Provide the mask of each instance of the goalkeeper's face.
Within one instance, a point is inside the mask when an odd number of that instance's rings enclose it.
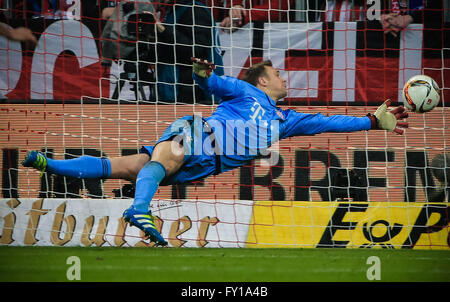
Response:
[[[267,90],[269,91],[272,98],[277,101],[287,96],[287,91],[286,80],[280,76],[280,72],[278,70],[271,66],[267,66],[265,67],[266,71],[266,75],[264,76],[267,80],[266,85]]]

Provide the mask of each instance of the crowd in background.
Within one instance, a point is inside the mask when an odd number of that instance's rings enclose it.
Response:
[[[199,102],[211,102],[193,82],[191,74],[190,59],[193,56],[213,61],[217,64],[221,59],[218,50],[221,42],[216,39],[218,30],[233,32],[251,22],[325,22],[364,21],[370,19],[372,5],[368,5],[366,0],[162,0],[158,2],[141,0],[135,1],[107,1],[103,0],[91,1],[64,0],[28,0],[24,1],[0,0],[0,5],[3,9],[3,23],[8,18],[80,19],[85,18],[116,22],[125,16],[140,14],[151,14],[153,19],[155,34],[152,38],[155,43],[154,52],[158,54],[158,58],[153,58],[158,65],[154,72],[159,84],[156,88],[158,99],[170,102],[178,101],[182,96],[184,103]],[[379,0],[379,26],[387,33],[397,36],[399,32],[412,23],[422,23],[427,19],[425,15],[428,8],[432,13],[437,7],[444,11],[450,1],[404,0]],[[16,28],[0,26],[0,34],[12,40],[37,43],[30,30],[24,27]],[[109,66],[113,60],[127,59],[116,55],[110,55],[111,62],[103,60]],[[126,34],[119,32],[115,34],[120,42],[120,36]],[[136,2],[142,4],[141,8],[135,7]],[[108,53],[108,47],[104,46],[105,53]],[[217,70],[220,75],[224,70]],[[144,5],[151,5],[150,9]]]
[[[265,22],[326,21],[362,21],[366,19],[368,9],[377,3],[383,15],[410,15],[414,22],[422,22],[423,17],[420,13],[424,7],[435,8],[448,6],[447,0],[442,1],[416,0],[385,0],[373,1],[357,0],[198,0],[205,5],[211,8],[214,19],[221,27],[239,27],[251,22],[261,21]],[[69,0],[27,0],[23,1],[13,0],[1,0],[0,5],[3,9],[10,11],[6,14],[11,17],[70,19],[75,18],[108,18],[119,2],[148,2],[138,0],[134,1],[126,0],[99,0],[91,1]],[[151,1],[163,11],[167,7],[181,2],[175,0],[167,1]]]

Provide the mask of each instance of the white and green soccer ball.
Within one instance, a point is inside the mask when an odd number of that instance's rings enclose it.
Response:
[[[420,113],[424,113],[430,111],[438,105],[440,98],[439,92],[439,88],[437,84],[431,77],[424,75],[417,75],[410,78],[405,84],[402,91],[402,96],[405,107],[412,111]]]

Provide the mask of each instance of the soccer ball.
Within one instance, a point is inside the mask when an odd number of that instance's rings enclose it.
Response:
[[[417,75],[410,78],[406,83],[403,88],[402,92],[402,96],[405,106],[410,110],[416,112],[422,113],[430,111],[438,105],[440,98],[439,92],[439,88],[435,81],[431,77],[424,75]]]

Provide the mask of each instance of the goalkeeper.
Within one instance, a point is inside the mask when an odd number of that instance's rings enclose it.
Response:
[[[398,121],[408,117],[403,106],[388,112],[389,100],[383,103],[375,113],[362,117],[340,115],[324,116],[320,114],[305,114],[288,109],[284,110],[276,106],[276,101],[287,96],[286,82],[272,65],[271,61],[266,61],[253,65],[246,73],[243,80],[225,76],[217,76],[213,71],[214,65],[206,61],[193,58],[193,77],[205,92],[219,97],[221,101],[213,114],[208,118],[185,116],[172,123],[153,146],[143,146],[138,154],[113,158],[100,158],[85,156],[68,160],[53,160],[36,151],[29,151],[21,165],[61,175],[82,178],[120,178],[135,182],[136,188],[133,204],[123,212],[124,220],[140,229],[153,241],[160,245],[168,244],[156,229],[149,208],[150,203],[159,186],[188,182],[214,175],[242,166],[264,153],[276,141],[293,136],[304,135],[312,135],[324,132],[349,132],[376,129],[392,131],[402,135],[403,129],[397,127],[409,127],[406,122]]]

